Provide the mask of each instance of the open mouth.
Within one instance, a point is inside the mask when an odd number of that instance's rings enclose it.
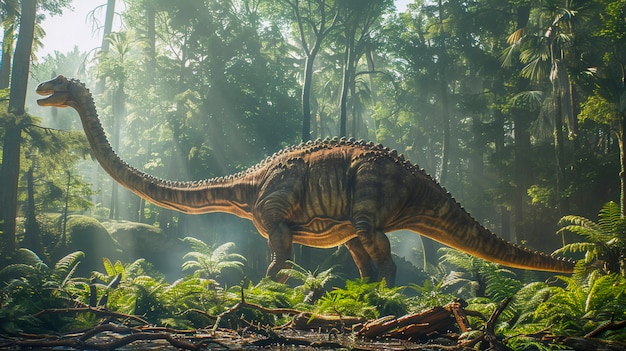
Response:
[[[38,105],[43,106],[49,105],[54,95],[53,96],[52,92],[43,92],[37,91],[38,94],[44,96],[46,96],[42,98],[37,100]]]
[[[56,106],[60,107],[64,106],[64,104],[68,92],[61,91],[57,91],[53,89],[50,89],[45,87],[40,86],[35,90],[38,95],[45,96],[42,98],[37,100],[37,104],[41,106]]]
[[[43,96],[45,96],[42,98],[37,100],[38,105],[46,104],[46,101],[50,100],[54,94],[54,90],[49,88],[47,88],[43,85],[46,83],[43,83],[38,86],[37,87],[35,91],[38,95]]]

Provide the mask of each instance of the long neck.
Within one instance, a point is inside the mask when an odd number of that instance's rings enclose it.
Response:
[[[147,174],[129,165],[118,157],[108,142],[96,111],[95,105],[91,96],[86,88],[82,86],[74,85],[73,98],[70,105],[79,113],[83,127],[92,150],[96,158],[105,171],[120,184],[144,199],[162,207],[179,211],[185,213],[196,214],[212,212],[224,212],[247,218],[251,217],[249,204],[254,193],[251,173],[234,177],[220,178],[189,182],[172,181],[160,179]]]

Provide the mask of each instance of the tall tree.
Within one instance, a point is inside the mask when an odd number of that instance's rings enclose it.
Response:
[[[301,98],[302,110],[302,141],[310,140],[311,132],[311,94],[314,64],[316,57],[322,46],[322,43],[331,31],[335,29],[337,19],[339,12],[333,0],[306,0],[301,2],[300,0],[284,0],[291,8],[296,21],[299,38],[303,53],[305,57]]]
[[[349,1],[341,2],[339,10],[342,28],[342,38],[344,50],[343,55],[341,84],[339,98],[339,102],[340,136],[348,136],[348,104],[349,92],[354,90],[356,71],[357,65],[362,56],[367,53],[368,43],[371,40],[372,34],[382,22],[383,15],[392,8],[393,4],[389,1],[368,0],[367,2],[362,1],[351,0]],[[359,118],[359,116],[351,116],[354,118]]]
[[[26,93],[36,18],[37,6],[37,0],[23,0],[21,4],[21,12],[19,33],[16,45],[15,54],[11,77],[11,89],[9,99],[8,113],[5,120],[5,135],[3,147],[2,166],[0,170],[0,202],[2,206],[0,221],[2,225],[3,245],[4,254],[10,256],[16,249],[16,232],[17,194],[19,179],[22,135],[23,128],[29,124],[25,115],[25,105]]]
[[[104,25],[102,38],[102,42],[100,50],[105,56],[109,50],[110,42],[107,38],[112,32],[113,19],[115,14],[115,0],[107,0],[106,8],[106,12]],[[95,92],[98,94],[103,92],[105,87],[106,80],[106,76],[102,75],[98,81]]]
[[[582,119],[590,119],[602,124],[610,125],[616,136],[620,151],[620,193],[619,200],[622,217],[626,217],[626,48],[626,25],[623,20],[624,9],[626,8],[626,0],[613,1],[603,0],[600,4],[600,20],[597,29],[593,34],[596,42],[605,44],[594,49],[603,48],[594,55],[595,59],[589,77],[593,88],[583,105],[581,115]]]
[[[19,13],[20,3],[16,0],[0,1],[0,9],[1,23],[3,28],[2,51],[2,55],[0,63],[0,89],[4,89],[10,87],[10,77],[11,65],[14,47],[14,40],[15,30]]]
[[[511,54],[517,51],[524,66],[521,70],[521,74],[545,91],[544,107],[539,117],[548,117],[548,122],[551,127],[554,150],[554,175],[556,187],[555,191],[558,214],[563,215],[568,211],[569,201],[566,192],[568,185],[568,170],[565,150],[566,138],[564,133],[567,128],[572,139],[577,133],[577,121],[574,117],[573,96],[572,98],[573,85],[571,81],[572,71],[574,75],[579,74],[575,70],[581,68],[576,65],[586,54],[574,45],[576,37],[588,31],[586,24],[592,11],[591,2],[579,2],[565,1],[562,7],[560,1],[548,1],[538,12],[538,19],[526,27],[518,28],[508,39],[511,46],[507,50],[505,57],[505,64],[510,63]],[[544,20],[548,21],[549,25],[543,25]]]

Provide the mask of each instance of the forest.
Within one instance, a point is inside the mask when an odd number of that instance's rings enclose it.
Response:
[[[326,330],[322,344],[308,341],[308,347],[373,350],[385,347],[354,343],[354,335],[369,340],[405,339],[459,349],[532,350],[625,350],[626,346],[626,0],[415,0],[400,8],[391,0],[94,0],[93,13],[107,14],[103,23],[90,19],[103,44],[96,50],[39,54],[46,29],[42,20],[72,10],[72,0],[0,0],[2,40],[0,70],[0,347],[81,347],[92,337],[85,332],[79,344],[68,343],[74,332],[101,328],[137,339],[163,339],[177,349],[239,349],[220,339],[199,337],[201,327],[213,336],[235,330],[235,339],[252,332],[269,344],[304,345],[300,339],[279,332],[296,329],[300,318],[304,329]],[[282,283],[264,277],[273,255],[252,222],[226,213],[185,214],[151,204],[118,184],[95,160],[76,110],[37,105],[36,86],[59,75],[79,80],[90,90],[109,144],[123,162],[158,179],[199,182],[240,173],[287,147],[320,139],[344,138],[380,144],[401,154],[443,186],[473,218],[501,238],[525,248],[577,261],[573,274],[557,274],[508,268],[470,256],[410,232],[392,232],[388,236],[398,269],[395,284],[359,278],[359,271],[345,246],[326,249],[295,245]],[[397,325],[402,316],[412,316],[410,328],[431,323],[418,318],[440,318],[443,328],[411,333]],[[194,343],[171,336],[185,333]],[[118,31],[111,29],[114,18],[122,24]],[[109,345],[89,344],[89,348],[116,348]],[[382,330],[394,315],[394,327]]]

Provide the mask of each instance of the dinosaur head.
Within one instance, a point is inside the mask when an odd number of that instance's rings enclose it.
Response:
[[[71,82],[64,76],[60,75],[55,78],[41,83],[37,86],[36,90],[37,94],[48,97],[37,100],[38,105],[42,106],[63,107],[68,107],[68,100],[70,96],[70,86]]]

